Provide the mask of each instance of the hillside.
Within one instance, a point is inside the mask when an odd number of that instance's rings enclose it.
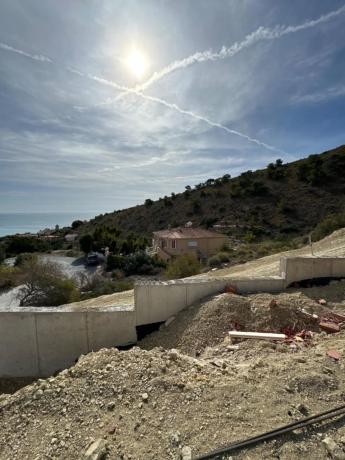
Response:
[[[278,160],[263,170],[243,172],[239,177],[233,178],[226,174],[220,178],[208,180],[193,187],[188,185],[183,193],[164,197],[156,201],[146,200],[145,204],[107,214],[97,216],[89,222],[79,227],[82,234],[103,226],[116,227],[125,235],[131,232],[149,237],[152,231],[165,228],[169,225],[174,226],[183,225],[188,221],[204,227],[209,227],[215,224],[224,224],[228,227],[221,230],[233,235],[246,235],[250,239],[267,239],[279,237],[305,235],[329,214],[342,212],[344,208],[345,180],[345,144],[335,149],[284,165]]]

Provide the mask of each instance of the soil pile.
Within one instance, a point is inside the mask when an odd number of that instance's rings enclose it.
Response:
[[[241,342],[237,351],[223,349],[222,358],[198,359],[180,354],[177,350],[156,349],[149,351],[134,348],[128,351],[104,350],[82,357],[76,365],[55,377],[42,380],[20,390],[13,395],[0,397],[0,459],[89,459],[101,458],[126,460],[173,459],[189,459],[193,456],[302,418],[308,413],[317,413],[343,403],[345,391],[344,364],[327,356],[326,352],[330,347],[345,356],[345,333],[335,335],[315,337],[313,346],[294,353],[287,349],[283,352],[275,344],[253,341]],[[232,454],[233,459],[324,459],[327,455],[327,439],[331,439],[331,445],[338,458],[345,453],[345,426],[342,420],[315,427],[305,432],[299,431],[253,449]]]
[[[214,346],[221,343],[227,335],[229,330],[233,329],[264,332],[299,332],[303,330],[319,331],[318,321],[313,318],[312,314],[319,314],[326,308],[319,305],[315,300],[311,299],[300,292],[292,292],[277,295],[261,294],[242,296],[231,294],[222,294],[211,298],[206,302],[195,304],[181,312],[167,327],[163,325],[159,331],[150,335],[139,343],[142,348],[149,349],[160,345],[166,348],[178,348],[181,352],[196,356],[200,355],[207,347]]]

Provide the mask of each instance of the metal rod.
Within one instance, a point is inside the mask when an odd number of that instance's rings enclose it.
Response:
[[[194,458],[193,460],[208,460],[217,457],[217,456],[226,454],[238,449],[252,445],[281,435],[289,432],[324,420],[342,415],[345,415],[345,405],[340,406],[316,415],[314,415],[281,427],[247,439],[245,440],[236,442],[226,447],[215,450],[203,455]]]

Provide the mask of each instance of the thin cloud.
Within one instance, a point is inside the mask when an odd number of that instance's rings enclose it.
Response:
[[[119,84],[115,82],[95,75],[83,73],[77,69],[69,67],[65,67],[66,70],[83,78],[87,78],[100,84],[110,86],[117,90],[127,93],[133,94],[145,100],[159,104],[176,111],[181,114],[186,115],[192,118],[205,123],[212,127],[218,128],[232,135],[238,136],[250,142],[258,145],[272,151],[282,153],[287,153],[280,149],[257,139],[249,136],[236,130],[231,129],[220,123],[211,120],[203,116],[191,111],[183,109],[176,104],[172,103],[160,98],[147,95],[135,88],[130,88]],[[44,56],[31,54],[24,51],[16,49],[8,45],[3,44],[6,50],[11,51],[35,60],[53,63],[53,60]],[[81,111],[85,108],[75,106],[75,109]]]
[[[286,35],[296,33],[303,30],[315,27],[332,19],[340,15],[345,12],[345,5],[340,8],[330,12],[314,20],[309,20],[299,25],[293,26],[283,26],[279,25],[271,28],[260,27],[252,33],[247,35],[242,42],[236,42],[230,47],[223,46],[218,52],[212,52],[210,49],[202,52],[197,52],[181,60],[174,61],[164,68],[157,72],[153,73],[149,79],[140,85],[133,88],[138,91],[144,91],[154,83],[171,73],[188,67],[197,63],[202,63],[208,61],[222,60],[234,56],[244,49],[249,47],[261,41],[276,40]],[[128,91],[119,95],[115,100],[119,100],[132,91]]]
[[[36,61],[53,63],[51,59],[43,55],[39,54],[32,54],[22,50],[13,47],[7,44],[0,42],[0,49],[1,49],[24,56]]]
[[[314,104],[329,100],[338,97],[345,97],[345,85],[341,85],[328,88],[323,91],[312,93],[302,95],[298,95],[294,96],[291,100],[292,104],[298,104],[305,103]]]
[[[183,109],[174,103],[171,103],[161,98],[150,96],[133,88],[127,88],[113,81],[89,74],[83,74],[78,72],[80,76],[86,77],[104,85],[110,86],[118,90],[123,90],[124,88],[129,92],[145,100],[159,104],[176,111],[181,114],[186,115],[192,118],[205,123],[212,127],[218,128],[230,134],[238,136],[252,143],[254,143],[269,150],[280,153],[287,153],[276,147],[249,136],[236,130],[231,129],[220,123],[212,121],[208,118],[191,111]],[[75,107],[76,109],[81,111],[85,109],[84,107]]]

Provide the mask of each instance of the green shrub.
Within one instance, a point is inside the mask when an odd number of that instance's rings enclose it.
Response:
[[[93,239],[92,235],[88,234],[86,234],[82,236],[79,241],[80,249],[80,250],[86,254],[87,254],[91,251],[93,244]]]
[[[43,252],[47,251],[51,248],[49,244],[45,241],[39,239],[35,237],[25,237],[13,236],[8,238],[6,250],[7,256],[15,256],[22,253]]]
[[[195,275],[199,273],[201,269],[201,265],[195,254],[187,254],[182,256],[177,257],[170,262],[166,270],[165,275],[167,279],[171,279],[182,278]]]
[[[22,267],[24,274],[24,285],[20,290],[17,297],[20,301],[20,306],[56,306],[76,301],[80,299],[80,293],[74,280],[65,277],[59,266],[51,262],[38,260],[28,260]]]
[[[9,267],[1,264],[0,269],[0,289],[8,289],[13,287],[19,284],[20,280],[20,272],[17,268]]]
[[[222,262],[221,262],[220,258],[216,255],[211,257],[210,257],[208,261],[208,265],[213,268],[220,266]]]
[[[217,254],[218,257],[221,263],[225,263],[229,262],[230,259],[229,258],[228,254],[225,252],[221,252]]]
[[[151,257],[143,251],[139,251],[135,253],[126,256],[114,255],[112,254],[108,256],[107,261],[107,271],[119,270],[123,271],[126,276],[135,275],[153,275],[158,273],[160,269],[165,267],[165,263],[156,258]]]
[[[329,215],[322,221],[318,224],[312,233],[312,237],[313,241],[317,241],[332,233],[334,231],[341,228],[345,227],[345,213],[338,214],[333,214]]]
[[[32,253],[23,253],[16,256],[14,264],[16,267],[20,267],[27,263],[28,262],[32,261],[33,262],[37,261],[38,258],[36,254]]]

